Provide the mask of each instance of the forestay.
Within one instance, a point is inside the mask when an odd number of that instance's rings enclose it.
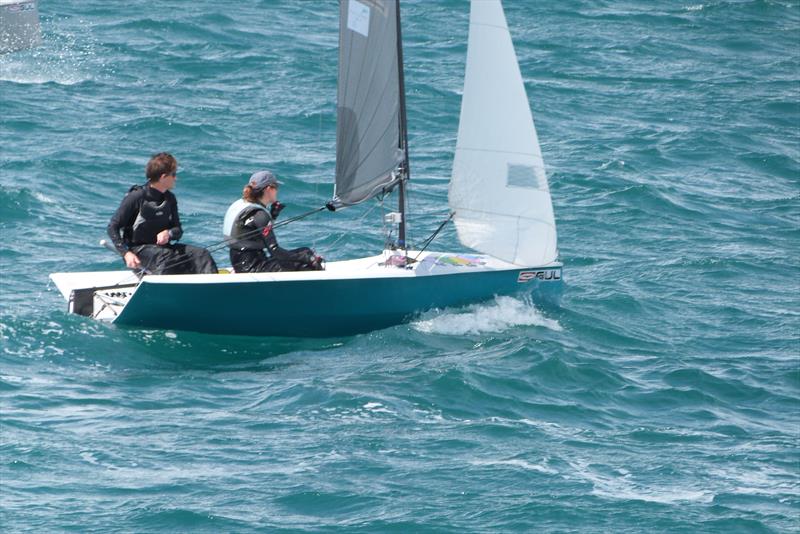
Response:
[[[377,195],[392,186],[395,179],[393,173],[405,156],[401,148],[399,60],[398,55],[398,10],[396,0],[342,0],[340,4],[340,42],[337,123],[337,154],[334,202],[340,205],[352,205]]]
[[[466,246],[517,265],[544,265],[557,259],[557,244],[555,222],[544,165],[526,93],[502,6],[499,0],[473,0],[471,6],[467,61],[459,129],[449,194],[450,206],[454,213],[459,240]]]

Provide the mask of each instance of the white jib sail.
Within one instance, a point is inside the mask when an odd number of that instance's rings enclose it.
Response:
[[[554,216],[544,165],[526,93],[502,6],[499,0],[472,0],[471,6],[467,60],[459,129],[449,193],[449,201],[460,241],[465,246],[518,265],[539,266],[555,261],[557,254],[557,240]]]

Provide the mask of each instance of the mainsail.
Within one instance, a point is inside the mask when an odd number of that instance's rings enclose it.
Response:
[[[389,189],[401,178],[394,173],[405,158],[403,139],[402,100],[398,35],[399,34],[397,0],[340,0],[339,74],[338,83],[336,181],[334,201],[337,205],[351,205],[364,201]]]
[[[463,245],[506,261],[521,265],[544,265],[555,260],[557,255],[557,240],[553,210],[543,161],[526,93],[502,6],[499,0],[473,0],[471,6],[467,61],[459,129],[449,193],[450,209],[455,212],[455,222],[459,238]]]

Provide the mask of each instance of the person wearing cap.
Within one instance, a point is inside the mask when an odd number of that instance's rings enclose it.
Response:
[[[305,247],[289,250],[284,249],[279,246],[273,230],[273,222],[284,207],[277,199],[280,183],[269,170],[255,172],[244,187],[242,198],[231,204],[226,213],[223,226],[223,233],[229,244],[231,263],[235,272],[264,272],[318,270],[323,270],[323,259],[315,254],[312,249]],[[265,253],[265,249],[269,252],[269,256]]]
[[[182,238],[183,232],[179,216],[176,196],[170,191],[176,186],[177,174],[177,160],[170,154],[163,152],[151,157],[146,166],[147,184],[131,187],[108,224],[107,232],[116,249],[122,256],[128,268],[140,269],[149,274],[184,274],[217,273],[217,267],[211,255],[206,249],[185,244],[171,243]]]

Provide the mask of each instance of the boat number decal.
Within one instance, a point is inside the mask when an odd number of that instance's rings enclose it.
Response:
[[[555,281],[561,279],[560,272],[555,269],[548,269],[550,270],[527,271],[521,271],[518,276],[518,283],[525,283],[535,279],[543,281]]]

